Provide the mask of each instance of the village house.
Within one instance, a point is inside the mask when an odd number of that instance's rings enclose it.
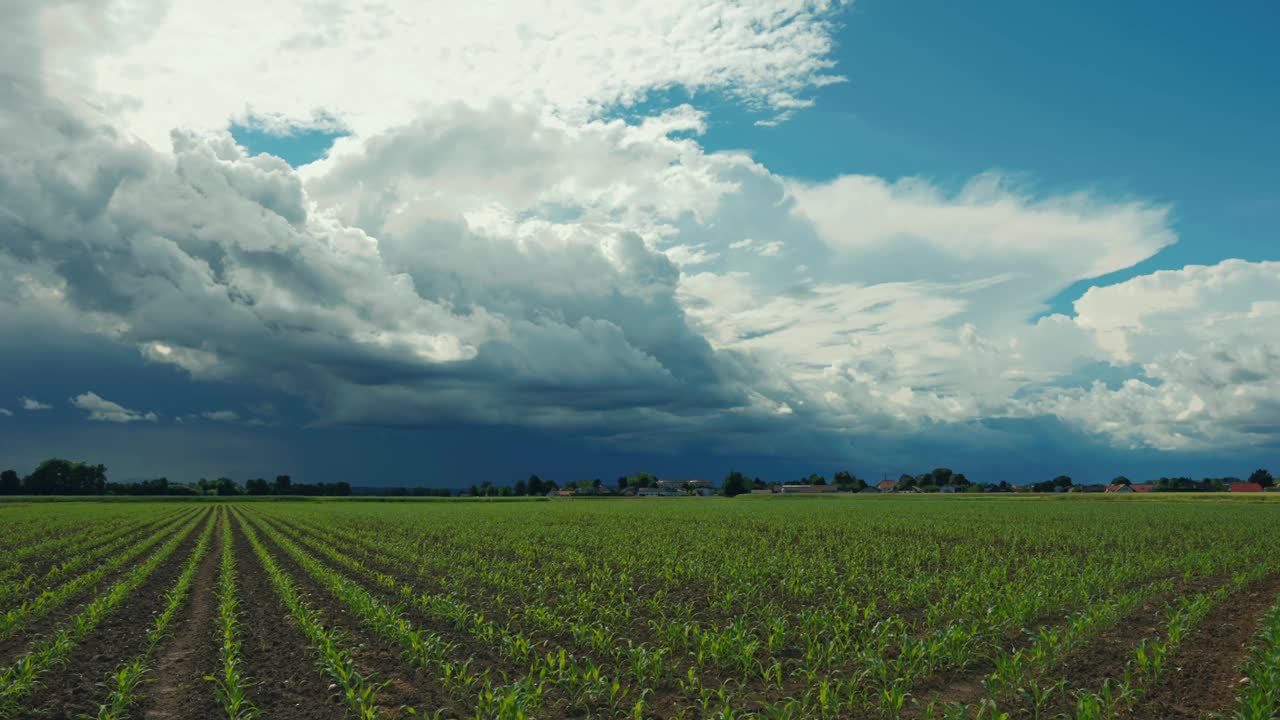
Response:
[[[1263,492],[1264,488],[1258,483],[1253,483],[1244,482],[1240,483],[1230,483],[1228,486],[1229,491],[1233,493],[1242,492]]]
[[[895,492],[897,488],[897,481],[893,480],[884,480],[876,485],[876,489],[880,492],[887,493]]]
[[[1111,484],[1113,485],[1108,485],[1105,491],[1107,493],[1134,493],[1135,491],[1131,486],[1122,484]]]

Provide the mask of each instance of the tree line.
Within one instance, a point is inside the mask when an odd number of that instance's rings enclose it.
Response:
[[[294,483],[289,475],[278,475],[272,483],[263,478],[250,479],[243,484],[224,476],[213,480],[202,478],[193,483],[174,483],[163,477],[133,482],[110,482],[107,477],[107,468],[101,464],[92,464],[57,458],[51,458],[42,462],[28,475],[20,477],[15,470],[0,471],[0,495],[68,495],[83,496],[106,495],[155,496],[198,496],[202,495],[231,496],[239,495],[346,496],[351,494],[351,486],[348,482],[325,483]]]

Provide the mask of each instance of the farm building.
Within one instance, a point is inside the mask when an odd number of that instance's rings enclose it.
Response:
[[[894,492],[897,488],[897,481],[893,480],[885,480],[877,484],[876,488],[881,492]]]
[[[1105,491],[1107,493],[1134,493],[1135,491],[1132,486],[1120,484],[1113,484],[1108,486]]]
[[[756,495],[768,495],[773,494],[773,491],[769,489],[752,489],[749,494]]]
[[[1148,493],[1152,491],[1153,485],[1149,484],[1135,484],[1131,486],[1134,492],[1141,493]]]
[[[939,492],[945,494],[950,494],[959,492],[960,488],[956,486],[952,485],[944,485],[939,488]]]
[[[1241,492],[1263,492],[1264,490],[1260,484],[1256,483],[1230,483],[1228,487],[1230,492],[1234,493]]]
[[[798,484],[794,485],[782,485],[782,494],[817,494],[837,492],[838,488],[833,485],[819,485]]]
[[[637,491],[637,495],[641,497],[667,497],[680,496],[684,494],[681,490],[670,487],[657,487],[653,488],[641,488]]]
[[[714,490],[714,485],[710,480],[696,479],[674,479],[670,480],[657,480],[657,488],[670,489],[682,492],[688,489],[698,490],[706,488]]]

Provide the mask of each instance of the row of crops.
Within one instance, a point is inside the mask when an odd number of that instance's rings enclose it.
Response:
[[[1231,502],[1148,502],[1087,499],[853,497],[548,503],[321,503],[0,505],[0,717],[451,718],[1093,718],[1224,717],[1246,720],[1280,717],[1280,553],[1276,552],[1279,504]]]

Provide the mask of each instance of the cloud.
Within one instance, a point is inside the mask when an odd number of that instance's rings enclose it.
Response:
[[[1115,365],[1140,366],[1142,374],[1114,386],[1102,382],[1041,397],[1031,406],[1034,412],[1051,413],[1125,447],[1149,446],[1164,449],[1199,449],[1280,442],[1280,263],[1227,260],[1211,266],[1192,265],[1176,271],[1161,271],[1108,286],[1091,288],[1075,304],[1074,325],[1096,337],[1101,357]]]
[[[208,411],[200,413],[200,417],[210,420],[222,422],[234,422],[240,419],[238,413],[230,410],[221,410],[217,411]]]
[[[0,416],[4,416],[8,417],[13,416],[13,412],[7,409],[0,408]]]
[[[117,423],[126,423],[140,421],[155,422],[159,417],[153,412],[141,412],[128,409],[114,402],[105,399],[92,392],[86,392],[71,399],[71,404],[76,407],[89,412],[88,420]]]
[[[19,399],[22,404],[22,409],[30,411],[35,411],[48,410],[52,408],[52,405],[44,403],[32,398],[26,397],[20,397]]]
[[[1280,308],[1274,264],[1231,262],[1146,276],[1085,292],[1072,315],[1039,316],[1062,289],[1148,260],[1176,240],[1166,204],[1088,192],[1045,193],[990,172],[954,190],[920,177],[891,181],[858,174],[815,183],[779,176],[741,152],[706,152],[697,139],[709,123],[704,111],[682,104],[633,121],[610,119],[610,106],[634,104],[672,87],[722,92],[776,120],[807,104],[804,93],[829,81],[830,2],[736,8],[713,1],[693,11],[636,2],[599,12],[519,7],[497,37],[475,8],[434,10],[432,27],[412,7],[319,10],[304,23],[300,4],[255,9],[255,33],[228,43],[229,22],[201,3],[181,2],[154,16],[139,5],[128,27],[107,22],[105,55],[77,39],[72,6],[18,15],[0,44],[0,123],[0,277],[0,303],[15,314],[53,318],[203,380],[262,384],[299,399],[318,422],[387,424],[480,423],[542,427],[631,448],[683,442],[712,448],[801,453],[858,436],[973,430],[992,419],[1056,417],[1122,445],[1183,448],[1274,442],[1277,339],[1268,330]],[[276,157],[251,156],[221,129],[229,115],[276,133],[331,123],[353,129],[326,158],[297,171]],[[431,102],[411,87],[331,82],[355,58],[370,78],[414,72]],[[124,422],[156,418],[85,393],[72,401],[96,419]],[[274,410],[204,412],[205,419],[265,423]],[[72,86],[79,65],[93,69],[94,89]],[[198,51],[205,44],[244,48],[233,56]],[[216,70],[220,83],[191,82]]]
[[[198,0],[170,0],[100,14],[65,6],[46,13],[45,25],[65,31],[93,20],[98,34],[79,38],[77,45],[99,50],[83,60],[97,96],[120,107],[119,117],[159,148],[172,127],[221,128],[228,118],[270,118],[274,126],[300,127],[319,118],[369,136],[410,121],[423,106],[460,101],[482,107],[497,99],[581,119],[617,106],[632,106],[671,88],[722,93],[777,120],[808,103],[806,93],[843,78],[832,71],[833,30],[842,2],[830,0],[774,0],[745,4],[719,0],[686,0],[667,4],[623,2],[619,0],[545,3],[437,3],[428,7],[405,1],[358,5],[290,0],[228,13]],[[414,83],[334,82],[357,63],[366,78],[414,77]]]

